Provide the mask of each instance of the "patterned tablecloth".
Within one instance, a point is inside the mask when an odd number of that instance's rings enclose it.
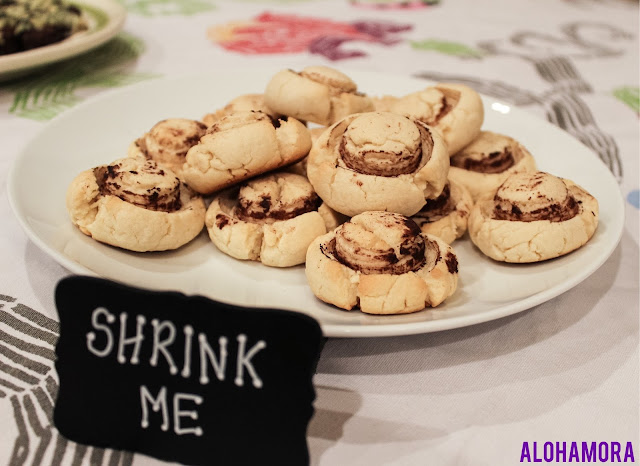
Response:
[[[635,460],[639,458],[638,327],[639,91],[638,2],[620,0],[487,0],[396,1],[300,0],[121,0],[129,14],[123,33],[95,51],[48,68],[45,73],[0,84],[0,464],[156,464],[151,458],[76,445],[63,439],[50,424],[57,380],[53,367],[53,351],[58,332],[53,296],[55,284],[69,273],[28,240],[9,207],[6,190],[9,168],[26,143],[54,116],[108,89],[159,77],[237,67],[277,65],[294,69],[316,64],[467,83],[483,93],[511,103],[554,123],[594,150],[618,179],[625,201],[626,219],[622,241],[607,262],[582,284],[547,303],[511,317],[458,330],[396,338],[330,339],[325,345],[314,381],[317,389],[316,412],[308,430],[312,464],[451,464],[494,465],[519,463],[524,442],[568,442],[621,442],[633,442]]]

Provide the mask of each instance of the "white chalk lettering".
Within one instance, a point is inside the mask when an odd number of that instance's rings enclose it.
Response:
[[[213,368],[217,378],[221,381],[224,381],[227,357],[227,338],[223,336],[219,337],[218,341],[220,350],[219,351],[220,356],[219,361],[216,357],[215,353],[209,344],[206,335],[203,333],[199,333],[198,338],[199,343],[200,365],[200,383],[204,385],[209,382],[207,367],[207,361],[209,361]]]
[[[169,365],[170,374],[174,375],[178,373],[178,369],[170,353],[166,348],[174,342],[176,331],[174,324],[169,321],[163,321],[160,323],[157,319],[153,319],[151,323],[154,328],[152,356],[151,355],[150,362],[151,366],[157,366],[159,352],[161,352]],[[164,340],[160,340],[160,335],[166,327],[169,331],[169,335]]]
[[[246,334],[236,334],[236,348],[230,348],[230,338],[223,335],[209,336],[188,324],[182,325],[184,340],[180,340],[179,329],[172,321],[154,318],[149,321],[141,314],[136,315],[135,333],[133,333],[132,313],[122,312],[118,314],[111,314],[105,307],[98,307],[91,313],[91,329],[86,334],[86,344],[89,351],[96,356],[104,358],[111,356],[119,363],[136,365],[141,363],[140,356],[153,368],[165,369],[165,365],[159,361],[163,358],[171,375],[178,375],[185,379],[197,376],[201,385],[207,385],[214,377],[210,372],[214,373],[217,380],[221,382],[228,380],[239,387],[245,386],[249,380],[254,388],[261,389],[264,383],[257,370],[255,356],[268,345],[264,340],[257,339],[255,343],[249,342]],[[234,349],[236,359],[235,376],[233,372],[233,362],[228,363],[230,352],[232,359]],[[209,338],[217,338],[217,345],[213,341],[209,343]],[[199,363],[195,359],[199,357]]]
[[[118,346],[118,352],[117,359],[119,363],[124,364],[126,363],[126,358],[124,354],[124,346],[131,344],[135,344],[134,349],[130,361],[131,364],[138,364],[139,358],[140,347],[144,337],[142,330],[146,320],[144,316],[138,315],[136,319],[136,333],[134,337],[125,338],[126,330],[127,314],[123,312],[120,315],[120,336]]]
[[[193,327],[189,325],[185,325],[183,329],[185,337],[184,360],[182,373],[181,374],[183,378],[188,378],[191,374],[190,366],[191,364],[191,356],[192,338],[194,331]]]
[[[257,375],[253,366],[250,361],[256,353],[266,347],[265,341],[261,340],[258,341],[245,356],[245,349],[247,338],[244,334],[237,335],[237,340],[239,345],[237,358],[237,362],[235,384],[242,387],[244,383],[243,370],[245,366],[252,379],[253,384],[255,388],[261,388],[263,385],[262,381]]]
[[[142,409],[142,415],[141,426],[146,429],[149,426],[147,400],[152,403],[152,408],[154,412],[162,411],[163,422],[161,425],[161,429],[166,432],[169,428],[169,420],[166,396],[166,387],[163,386],[160,390],[157,397],[154,399],[146,386],[142,385],[140,388],[140,397]]]
[[[94,329],[104,331],[106,338],[106,343],[102,351],[96,348],[93,343],[96,338],[95,332],[88,332],[86,336],[87,344],[87,348],[95,355],[99,357],[106,357],[111,351],[113,347],[113,335],[108,325],[102,324],[98,320],[101,315],[105,315],[107,323],[113,323],[115,320],[115,316],[107,311],[109,310],[102,307],[98,307],[93,311],[91,319],[92,326]]]
[[[197,405],[202,405],[203,399],[201,396],[184,393],[176,393],[173,400],[174,418],[174,430],[177,435],[193,434],[197,436],[203,436],[203,429],[199,426],[187,428],[181,428],[180,417],[188,417],[194,420],[198,420],[198,411],[181,410],[180,405],[181,401],[186,400],[192,401]]]

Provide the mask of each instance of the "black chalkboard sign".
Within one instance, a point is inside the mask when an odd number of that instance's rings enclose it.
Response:
[[[80,443],[143,453],[163,460],[196,465],[217,465],[308,464],[309,458],[306,437],[307,425],[313,413],[314,390],[312,380],[322,344],[322,334],[317,321],[305,315],[281,310],[251,309],[215,302],[207,298],[171,292],[151,292],[91,277],[68,277],[59,282],[56,291],[56,302],[61,324],[60,337],[56,349],[60,387],[54,411],[54,424],[64,436]]]

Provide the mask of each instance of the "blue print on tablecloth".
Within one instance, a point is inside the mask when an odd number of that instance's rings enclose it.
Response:
[[[635,189],[630,192],[629,192],[626,198],[627,202],[628,202],[637,209],[640,209],[640,190]]]

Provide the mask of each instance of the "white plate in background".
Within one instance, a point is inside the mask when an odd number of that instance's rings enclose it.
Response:
[[[88,29],[74,34],[62,41],[21,52],[4,55],[0,55],[0,80],[7,80],[28,72],[35,68],[80,54],[99,46],[111,39],[123,28],[126,15],[126,11],[122,5],[115,0],[76,0],[72,3],[79,7],[88,23]]]
[[[57,117],[44,127],[17,158],[9,178],[9,197],[17,217],[31,240],[59,263],[74,273],[95,275],[150,289],[182,291],[187,294],[199,294],[238,305],[279,308],[305,312],[318,320],[326,336],[345,337],[389,336],[430,332],[466,326],[513,314],[549,300],[578,284],[598,268],[611,255],[622,234],[624,218],[623,202],[616,180],[594,153],[562,130],[521,110],[484,96],[485,120],[483,128],[514,137],[526,146],[534,156],[540,169],[573,180],[594,195],[600,203],[600,224],[593,238],[582,248],[566,256],[536,264],[502,264],[482,256],[466,236],[452,244],[459,258],[460,279],[457,292],[438,308],[399,316],[372,316],[356,311],[346,312],[317,300],[307,285],[303,266],[284,269],[266,267],[259,263],[238,261],[219,252],[204,232],[195,240],[177,251],[154,253],[134,253],[101,244],[84,235],[70,223],[65,206],[65,195],[68,184],[80,172],[125,156],[128,145],[162,119],[173,117],[200,118],[241,94],[263,91],[268,80],[276,70],[245,70],[226,70],[204,75],[149,81],[102,94]],[[428,86],[426,81],[408,77],[354,71],[348,73],[364,92],[374,95],[407,93]]]

